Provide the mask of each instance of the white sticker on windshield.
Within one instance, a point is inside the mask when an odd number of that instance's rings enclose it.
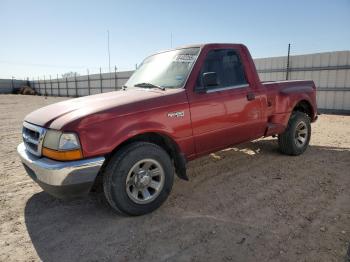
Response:
[[[176,78],[175,79],[179,81],[184,79],[184,76],[182,75],[178,75],[174,77]]]
[[[197,56],[196,55],[186,54],[181,54],[177,55],[174,59],[174,61],[179,62],[188,62],[186,63],[194,62]]]

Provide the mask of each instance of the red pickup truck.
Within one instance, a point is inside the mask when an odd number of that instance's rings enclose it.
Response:
[[[203,44],[183,47],[155,54],[147,57],[126,83],[122,90],[69,100],[50,105],[35,111],[25,117],[23,125],[23,141],[17,149],[27,173],[46,191],[52,195],[64,199],[86,195],[95,183],[102,183],[104,193],[109,204],[116,211],[130,215],[141,215],[153,211],[164,202],[172,189],[174,174],[187,181],[186,163],[201,156],[244,142],[263,137],[278,135],[278,144],[281,152],[290,155],[299,155],[307,149],[311,134],[311,123],[317,120],[316,89],[313,81],[298,81],[260,82],[254,63],[247,48],[241,44]]]

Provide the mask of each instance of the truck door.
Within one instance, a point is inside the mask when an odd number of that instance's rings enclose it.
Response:
[[[261,124],[261,107],[260,100],[255,97],[252,86],[247,81],[242,63],[239,54],[235,49],[212,49],[207,54],[198,76],[194,90],[189,97],[193,133],[197,154],[205,154],[211,152],[242,142],[252,139],[256,133],[255,128],[260,128]],[[208,87],[203,91],[204,84],[203,75],[210,72],[215,72],[217,77],[217,85]]]

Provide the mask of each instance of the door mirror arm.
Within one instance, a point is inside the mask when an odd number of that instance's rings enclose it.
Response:
[[[195,92],[199,94],[203,94],[207,92],[207,88],[205,87],[196,87],[195,90]]]
[[[203,87],[196,87],[196,93],[206,93],[209,87],[211,87],[218,86],[217,73],[215,72],[204,72],[202,76],[203,83]]]

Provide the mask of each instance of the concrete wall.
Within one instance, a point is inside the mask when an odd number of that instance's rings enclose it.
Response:
[[[290,61],[289,80],[313,80],[317,87],[317,100],[319,111],[328,112],[342,112],[350,113],[350,51],[339,51],[337,52],[331,52],[311,54],[305,55],[291,56]],[[287,57],[274,57],[272,58],[267,58],[255,59],[255,62],[261,81],[267,81],[286,80],[286,73]]]

